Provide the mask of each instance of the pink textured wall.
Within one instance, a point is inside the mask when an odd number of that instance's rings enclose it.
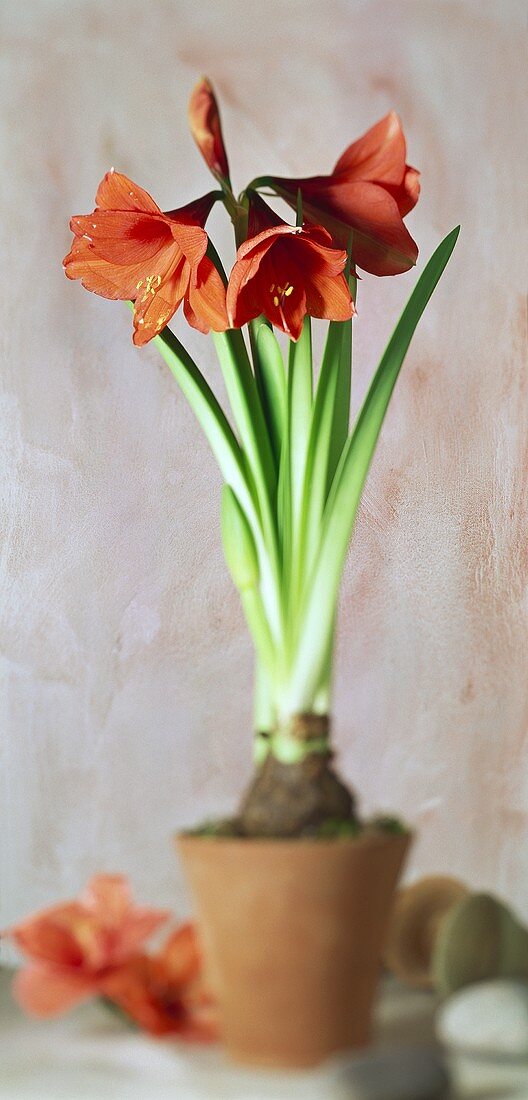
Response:
[[[172,829],[232,807],[250,771],[251,654],[238,603],[223,564],[218,525],[219,476],[185,402],[153,349],[133,350],[127,309],[88,295],[65,281],[59,264],[69,244],[68,215],[90,210],[97,182],[111,164],[133,176],[169,208],[206,190],[210,182],[186,131],[186,98],[199,73],[208,72],[221,98],[225,130],[237,185],[266,170],[295,175],[329,169],[346,144],[393,106],[403,116],[411,161],[423,171],[423,197],[408,222],[425,258],[453,224],[463,224],[457,251],[421,326],[404,369],[370,476],[346,572],[339,632],[335,725],[343,769],[362,795],[365,810],[382,807],[403,813],[420,831],[410,872],[446,871],[507,896],[528,916],[527,380],[524,281],[527,246],[520,199],[527,168],[522,121],[524,4],[511,0],[392,0],[221,2],[30,0],[3,7],[1,64],[3,261],[2,360],[2,692],[1,925],[36,905],[74,891],[95,868],[127,871],[143,897],[184,907],[183,886],[169,845]],[[354,357],[355,409],[416,275],[361,282]],[[217,387],[218,373],[208,341],[187,331],[188,342]],[[230,233],[215,214],[219,241],[226,247]]]

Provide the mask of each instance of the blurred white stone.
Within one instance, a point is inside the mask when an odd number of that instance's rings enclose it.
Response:
[[[440,1009],[437,1016],[437,1035],[440,1041],[448,1047],[476,1055],[495,1057],[504,1057],[528,1060],[528,984],[514,981],[499,980],[477,983],[454,994]]]

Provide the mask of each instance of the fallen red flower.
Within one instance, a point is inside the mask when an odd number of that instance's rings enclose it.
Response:
[[[238,249],[236,262],[230,276],[227,292],[227,306],[230,324],[237,328],[263,313],[273,325],[295,340],[299,340],[305,315],[341,321],[352,317],[353,305],[348,285],[343,273],[347,258],[346,251],[335,248],[329,233],[320,226],[294,227],[286,224],[272,212],[258,195],[252,194],[249,237]]]
[[[299,188],[302,196],[304,216],[310,221],[323,224],[330,232],[335,242],[346,247],[352,232],[352,254],[355,265],[376,275],[394,275],[405,271],[416,263],[418,248],[401,219],[416,205],[420,191],[418,171],[406,164],[406,143],[400,120],[395,112],[391,112],[348,148],[338,160],[331,174],[299,179],[264,177],[252,185],[268,184],[295,210]]]
[[[136,955],[143,942],[168,918],[168,912],[134,905],[127,880],[122,876],[95,875],[79,899],[56,905],[24,920],[7,931],[21,952],[31,960],[31,965],[19,971],[14,980],[13,991],[22,1008],[30,1014],[43,1017],[51,1016],[67,1010],[88,997],[99,993],[109,970],[122,967],[127,960]]]
[[[103,993],[141,1028],[156,1036],[175,1034],[181,1038],[196,1041],[210,1041],[219,1037],[215,1007],[210,997],[204,990],[201,977],[202,961],[194,925],[189,922],[173,932],[160,952],[155,955],[140,954],[107,977]]]
[[[75,236],[71,250],[63,262],[67,278],[80,280],[85,288],[106,298],[135,301],[133,343],[142,346],[163,330],[182,302],[187,321],[201,332],[226,330],[228,324],[225,303],[225,288],[216,267],[206,255],[208,238],[203,226],[216,197],[214,192],[178,210],[163,213],[147,192],[120,173],[112,171],[105,175],[97,191],[95,211],[89,215],[72,217],[70,226]]]

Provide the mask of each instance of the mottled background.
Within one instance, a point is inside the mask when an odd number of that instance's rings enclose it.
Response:
[[[184,400],[154,349],[134,350],[127,307],[90,296],[62,275],[70,213],[90,211],[98,180],[110,164],[134,177],[168,209],[209,188],[209,178],[186,130],[186,97],[200,73],[207,72],[218,90],[236,185],[268,170],[296,176],[329,169],[346,144],[394,106],[404,120],[411,162],[423,171],[423,197],[408,221],[425,259],[448,230],[462,223],[459,245],[411,348],[370,474],[343,585],[334,726],[343,770],[360,792],[365,810],[383,807],[404,814],[419,830],[410,872],[447,871],[510,898],[528,918],[527,374],[523,284],[527,250],[521,196],[527,169],[523,120],[525,5],[514,0],[404,0],[128,1],[84,0],[3,0],[1,79],[2,342],[1,903],[0,927],[38,905],[76,891],[91,872],[101,869],[129,872],[141,898],[186,909],[183,884],[170,843],[176,828],[232,807],[250,772],[252,659],[239,604],[224,567],[219,535],[219,475]],[[355,330],[354,407],[417,275],[393,279],[363,278]],[[218,387],[213,351],[205,337],[187,332],[188,343]],[[227,259],[231,235],[217,213],[211,223]]]

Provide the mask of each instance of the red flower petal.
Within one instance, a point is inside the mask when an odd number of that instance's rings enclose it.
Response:
[[[96,195],[96,206],[101,209],[126,211],[124,210],[139,211],[149,214],[161,214],[161,210],[149,194],[126,176],[113,170],[106,173],[98,188]]]
[[[397,187],[391,186],[387,186],[387,190],[396,200],[400,214],[403,217],[413,209],[418,200],[420,192],[420,174],[415,168],[407,167],[404,178],[403,184]]]
[[[82,238],[75,238],[70,252],[63,261],[66,276],[73,280],[79,279],[85,289],[106,298],[116,300],[130,300],[136,298],[138,282],[145,278],[145,263],[127,266],[110,264],[105,260],[98,258],[89,242]]]
[[[173,1028],[173,1022],[168,1014],[162,1001],[156,999],[153,975],[153,961],[148,955],[139,955],[107,976],[102,983],[102,992],[125,1012],[140,1027],[154,1035],[162,1035],[170,1032]]]
[[[398,185],[402,183],[405,174],[406,144],[401,122],[397,114],[392,110],[360,138],[349,146],[336,163],[332,175],[346,174],[349,179],[368,181]]]
[[[91,244],[98,258],[106,260],[110,263],[127,266],[140,263],[151,263],[156,260],[163,251],[174,242],[170,222],[161,216],[155,216],[129,211],[102,211],[96,210],[91,215],[71,217],[70,228],[77,237],[82,237]]]
[[[208,239],[206,232],[200,226],[183,224],[173,221],[170,226],[173,238],[176,242],[193,268],[197,266],[205,255],[207,247]]]
[[[185,974],[195,973],[194,947],[192,934],[184,928],[171,936],[165,949],[157,956],[138,955],[124,966],[108,975],[103,984],[103,992],[134,1020],[138,1026],[156,1036],[172,1034],[185,1039],[207,1041],[216,1038],[214,1013],[209,999],[195,989],[195,982],[188,984],[185,979]],[[169,966],[164,956],[168,948],[171,956]]]
[[[14,996],[21,1008],[28,1014],[39,1017],[49,1017],[65,1012],[97,992],[98,986],[93,977],[65,970],[34,966],[22,970],[15,976],[12,988]]]
[[[307,285],[306,296],[306,308],[308,313],[315,317],[340,321],[348,320],[352,317],[354,309],[347,283],[343,275],[337,277],[330,277],[315,272]]]
[[[79,966],[83,960],[83,952],[76,937],[76,930],[80,922],[85,920],[85,910],[77,901],[59,905],[30,917],[8,930],[7,934],[11,936],[21,952],[34,960],[48,961],[59,966]]]
[[[197,937],[195,926],[192,922],[187,922],[175,930],[168,938],[158,957],[161,961],[168,977],[172,983],[185,985],[194,980],[200,973],[202,959]]]
[[[229,326],[226,305],[226,289],[219,273],[210,259],[206,255],[201,261],[196,271],[195,278],[191,281],[187,298],[184,306],[185,314],[189,323],[200,331],[206,332],[210,329],[219,332],[225,331]]]

